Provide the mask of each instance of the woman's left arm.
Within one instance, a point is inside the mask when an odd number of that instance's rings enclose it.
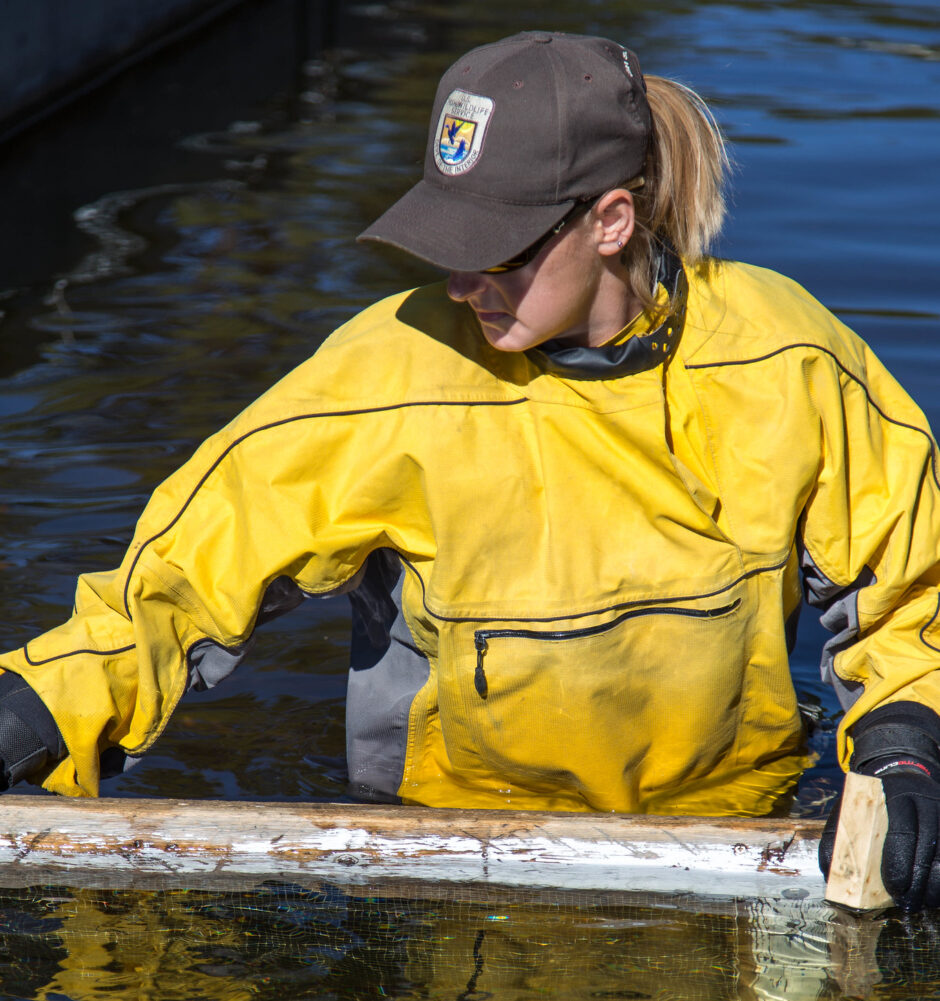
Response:
[[[909,908],[940,906],[940,858],[937,848],[940,825],[940,505],[940,457],[925,417],[867,348],[862,346],[860,366],[833,360],[813,375],[809,384],[821,417],[823,444],[816,486],[805,508],[801,526],[804,579],[809,602],[823,609],[822,623],[836,634],[824,648],[823,672],[834,685],[846,712],[839,729],[838,750],[841,767],[882,778],[889,810],[889,830],[883,855],[882,876],[897,903]],[[820,863],[827,872],[838,819],[835,807],[821,847]]]

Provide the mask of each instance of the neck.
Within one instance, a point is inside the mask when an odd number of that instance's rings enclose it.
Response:
[[[572,345],[591,347],[597,347],[609,342],[642,313],[644,307],[642,301],[634,295],[624,276],[616,273],[611,269],[605,271],[600,281],[588,319],[586,329],[571,340]]]

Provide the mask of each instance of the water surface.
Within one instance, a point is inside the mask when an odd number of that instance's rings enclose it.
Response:
[[[940,421],[937,253],[940,208],[934,172],[940,140],[940,15],[932,3],[670,3],[652,10],[633,5],[559,3],[505,12],[497,4],[391,5],[350,12],[342,46],[297,64],[293,85],[220,130],[181,136],[143,188],[123,187],[76,206],[68,223],[87,245],[68,265],[7,293],[0,328],[4,376],[0,396],[2,618],[0,642],[11,647],[64,617],[78,572],[116,566],[150,489],[189,456],[197,444],[308,354],[342,321],[383,294],[439,277],[434,270],[393,252],[355,245],[354,236],[418,176],[431,94],[440,71],[464,48],[524,28],[551,26],[607,34],[636,48],[647,71],[678,77],[707,96],[734,146],[733,211],[718,252],[787,272],[867,338],[937,425]],[[160,744],[139,769],[105,788],[114,795],[334,797],[343,789],[342,710],[346,609],[342,599],[308,606],[260,636],[252,662],[220,690],[187,700]],[[801,693],[831,715],[836,705],[816,679],[821,634],[811,611],[793,664]],[[824,767],[808,780],[804,807],[825,798],[832,777],[829,723],[816,736]],[[59,235],[49,231],[50,261]]]
[[[940,308],[936,163],[940,162],[940,12],[934,2],[666,2],[651,6],[558,0],[548,4],[400,3],[349,9],[341,46],[298,62],[276,95],[244,101],[208,131],[182,133],[145,177],[134,171],[74,203],[62,229],[29,234],[47,248],[48,267],[0,292],[0,645],[12,648],[67,615],[77,573],[116,566],[150,490],[210,434],[315,348],[339,323],[384,294],[438,277],[433,270],[388,251],[357,246],[353,237],[418,177],[430,103],[439,73],[466,47],[530,27],[605,33],[636,48],[647,71],[678,77],[707,96],[734,145],[733,213],[718,252],[785,272],[801,282],[870,342],[938,427],[940,423]],[[274,974],[264,965],[283,940],[248,936],[245,914],[224,901],[78,896],[62,890],[63,901],[43,897],[35,920],[88,931],[49,934],[49,924],[22,925],[25,902],[12,900],[17,950],[30,940],[56,973],[45,996],[238,997],[279,991],[293,997],[747,997],[740,914],[708,929],[698,952],[681,949],[696,918],[670,915],[595,917],[564,916],[557,931],[548,909],[502,925],[476,913],[449,929],[446,909],[434,917],[436,932],[423,938],[428,913],[406,907],[402,918],[362,916],[365,905],[290,899],[277,932],[301,950]],[[249,663],[217,690],[185,700],[159,744],[136,770],[104,784],[104,794],[332,800],[344,794],[343,697],[348,620],[344,599],[313,603],[261,632]],[[818,680],[818,650],[824,635],[809,611],[793,662],[798,690],[823,716],[812,740],[821,764],[803,780],[798,812],[820,815],[835,786],[831,734],[836,702]],[[903,934],[868,955],[872,997],[908,997],[906,981],[928,997],[940,994],[938,974],[896,947]],[[140,960],[102,936],[111,914],[134,913],[130,936],[143,935]],[[67,978],[79,938],[98,956],[91,984]],[[645,935],[648,920],[670,943],[655,956],[625,948]],[[485,929],[487,965],[473,984],[475,936]],[[826,979],[797,996],[839,997],[843,988]],[[263,923],[282,913],[267,898],[246,908]],[[16,988],[7,965],[3,983],[8,996],[32,996],[40,980]],[[121,116],[97,122],[95,136],[121,137]],[[551,993],[566,962],[573,963],[570,994]],[[166,977],[139,993],[154,962]],[[450,979],[435,990],[438,965]],[[916,941],[934,942],[926,925]]]

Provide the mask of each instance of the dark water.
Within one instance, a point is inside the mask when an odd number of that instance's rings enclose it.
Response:
[[[354,236],[417,177],[435,79],[459,52],[525,27],[604,33],[636,48],[646,70],[682,79],[708,98],[734,145],[733,215],[718,250],[724,255],[775,268],[796,278],[868,340],[940,428],[940,196],[940,13],[934,1],[728,2],[498,4],[485,3],[400,3],[346,8],[332,49],[316,56],[297,47],[291,18],[272,19],[269,33],[227,27],[224,53],[196,49],[191,97],[180,95],[183,55],[168,71],[152,65],[105,97],[5,149],[0,200],[10,280],[0,277],[0,644],[11,648],[67,616],[77,573],[116,566],[147,495],[203,439],[308,354],[344,319],[383,294],[438,277],[422,264],[353,243]],[[335,799],[344,790],[343,703],[347,615],[344,599],[312,604],[262,631],[249,664],[220,689],[184,701],[158,746],[136,770],[104,784],[104,795]],[[357,946],[380,965],[304,939],[297,997],[491,996],[468,990],[478,916],[457,931],[464,964],[441,994],[375,973],[396,949],[431,949],[422,916],[409,912],[403,925],[355,927]],[[716,961],[707,948],[676,978],[630,988],[625,969],[667,961],[623,954],[617,936],[609,951],[594,936],[577,947],[593,956],[598,983],[554,995],[551,977],[532,986],[508,971],[493,997],[751,997],[742,990],[738,952]],[[818,648],[824,636],[808,611],[793,664],[803,698],[822,707],[823,722],[813,739],[822,761],[804,780],[798,811],[818,815],[834,786],[831,726],[836,703],[818,681]],[[237,975],[244,958],[237,929],[211,932],[200,976],[220,990],[161,987],[139,997],[255,997],[265,975]],[[873,997],[910,997],[883,984],[925,983],[919,996],[940,996],[940,980],[882,948],[883,982]],[[158,947],[148,939],[140,969],[189,970],[193,945],[170,938]],[[54,966],[73,948],[67,935],[47,935],[54,905],[37,903],[36,945]],[[194,912],[171,898],[117,903],[147,925],[151,911]],[[361,979],[327,989],[310,970],[347,964]],[[542,962],[531,922],[517,935],[524,966]],[[50,987],[49,997],[97,997],[98,987]],[[131,998],[136,974],[129,966],[110,989]],[[94,899],[82,913],[96,929],[108,907]],[[303,922],[334,921],[306,900]],[[750,918],[738,915],[727,935],[746,936]],[[831,985],[787,996],[838,997]],[[578,915],[558,912],[554,917],[573,934]],[[8,996],[32,996],[33,988],[3,987]],[[112,945],[90,966],[105,971]]]
[[[862,998],[895,1001],[935,998],[940,990],[940,927],[934,918],[888,915],[861,919],[824,909],[747,900],[701,907],[654,899],[615,903],[571,896],[553,902],[533,895],[508,900],[481,889],[475,897],[440,899],[350,896],[333,887],[311,890],[271,881],[246,892],[93,890],[49,886],[37,891],[0,891],[0,995],[5,999],[168,1001],[219,1001],[388,998],[451,1001],[508,1001],[618,999],[670,1001],[815,1001]]]

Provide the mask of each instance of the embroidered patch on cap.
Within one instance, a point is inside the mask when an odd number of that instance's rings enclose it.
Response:
[[[475,95],[458,89],[452,92],[445,102],[439,120],[434,155],[436,165],[442,173],[452,176],[464,173],[474,166],[482,151],[486,130],[494,105],[492,98]]]
[[[630,52],[626,47],[622,47],[622,57],[624,68],[628,76],[632,79],[634,79],[634,74],[630,64]]]

